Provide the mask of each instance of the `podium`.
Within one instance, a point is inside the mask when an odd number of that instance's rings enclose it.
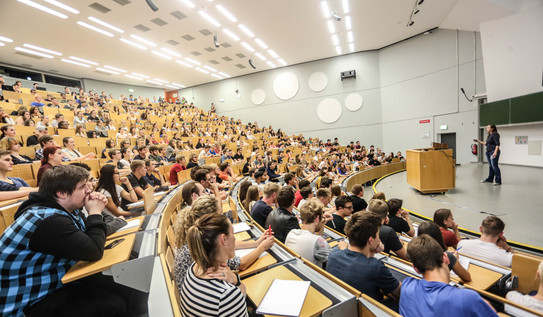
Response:
[[[407,150],[406,158],[407,180],[408,184],[425,194],[430,193],[440,193],[445,192],[455,187],[455,162],[453,158],[453,154],[452,149],[439,149],[433,148]]]

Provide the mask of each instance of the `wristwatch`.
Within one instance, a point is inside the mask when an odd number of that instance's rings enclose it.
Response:
[[[241,284],[241,280],[239,275],[237,274],[236,273],[237,280],[237,284],[236,282],[235,286],[240,286]]]

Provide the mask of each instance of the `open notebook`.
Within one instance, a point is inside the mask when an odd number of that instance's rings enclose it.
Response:
[[[285,280],[275,279],[272,283],[269,288],[257,309],[257,314],[265,314],[285,316],[299,316],[307,295],[310,285],[310,281],[305,281]],[[288,293],[288,297],[284,295]]]

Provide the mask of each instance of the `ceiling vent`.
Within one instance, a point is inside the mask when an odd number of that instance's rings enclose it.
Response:
[[[112,0],[119,4],[123,6],[127,4],[131,3],[131,1],[127,0]]]
[[[239,53],[235,54],[237,57],[242,58],[247,58],[245,57],[247,56],[242,53]]]
[[[199,32],[205,36],[207,36],[213,34],[212,32],[207,29],[203,29],[199,31]]]
[[[209,60],[209,63],[215,65],[219,64],[220,63],[215,60]]]
[[[205,51],[209,52],[213,52],[216,50],[210,47],[208,47],[204,49]]]
[[[222,59],[228,62],[228,61],[232,61],[233,60],[229,57],[227,56],[223,56],[225,57],[222,57]]]
[[[195,40],[193,39],[195,38],[187,34],[182,36],[181,37],[187,41]]]
[[[141,24],[137,24],[139,25],[134,26],[134,28],[142,32],[146,32],[150,31],[150,28],[147,27]]]
[[[195,56],[198,56],[203,55],[201,53],[197,51],[192,51],[194,52],[189,53]]]
[[[187,16],[181,12],[177,10],[176,11],[169,13],[173,16],[179,20],[186,18],[187,18]]]
[[[220,44],[222,45],[221,46],[225,48],[228,48],[232,46],[232,44],[231,46],[228,42],[224,42]]]
[[[173,46],[174,46],[179,44],[180,43],[174,40],[169,40],[165,42],[169,44]]]
[[[99,12],[104,13],[106,13],[112,10],[108,8],[96,2],[88,6],[98,11]]]
[[[247,68],[243,65],[241,64],[240,64],[236,64],[235,66],[241,69]]]
[[[159,18],[154,18],[156,19],[151,20],[151,22],[159,26],[163,26],[169,24],[163,20]]]

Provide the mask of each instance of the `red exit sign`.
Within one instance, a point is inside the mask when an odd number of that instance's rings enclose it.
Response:
[[[430,123],[430,119],[427,119],[423,120],[419,120],[419,124],[421,124]]]

